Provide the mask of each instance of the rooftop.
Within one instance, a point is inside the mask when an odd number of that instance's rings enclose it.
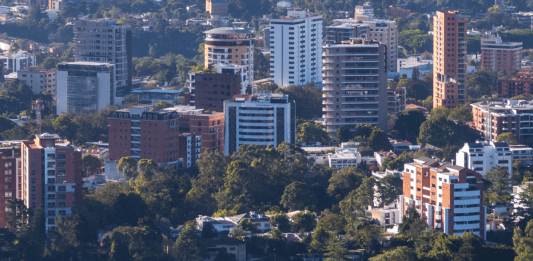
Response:
[[[237,34],[250,34],[253,32],[249,30],[244,28],[223,27],[218,27],[220,28],[215,28],[204,32],[204,33],[209,34],[230,34],[228,35]]]

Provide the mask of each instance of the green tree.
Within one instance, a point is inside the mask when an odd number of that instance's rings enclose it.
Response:
[[[312,120],[322,114],[322,91],[312,84],[307,84],[303,86],[291,86],[284,88],[280,88],[275,92],[280,93],[288,94],[290,100],[295,102],[297,110],[296,111],[296,118],[302,120]]]
[[[292,222],[291,228],[292,232],[301,232],[303,231],[308,232],[313,231],[316,226],[315,216],[314,213],[310,212],[306,212],[300,211],[292,216],[293,224]]]
[[[380,203],[380,207],[388,205],[396,200],[403,192],[403,183],[402,179],[396,176],[392,175],[388,175],[381,179],[377,183]]]
[[[66,114],[62,114],[52,121],[52,124],[55,131],[60,137],[63,137],[70,141],[74,141],[75,140],[78,129],[78,125]]]
[[[353,138],[353,134],[349,127],[347,126],[343,126],[339,128],[337,128],[336,133],[336,139],[337,143],[338,143],[346,142]]]
[[[369,146],[375,151],[379,151],[383,150],[387,151],[393,149],[393,147],[388,139],[387,135],[384,131],[379,129],[374,129],[376,130],[373,130],[369,138]]]
[[[406,211],[406,216],[405,214],[400,225],[400,233],[413,240],[417,240],[423,231],[427,228],[427,224],[425,220],[421,218],[421,216],[418,212],[414,207],[409,207]]]
[[[199,261],[203,259],[202,257],[201,250],[197,243],[196,228],[196,224],[193,220],[186,223],[184,229],[180,233],[178,238],[175,243],[172,249],[172,255],[175,259],[180,260],[188,260],[193,261],[195,260]]]
[[[38,207],[33,215],[31,224],[22,226],[17,233],[17,242],[15,243],[15,247],[21,260],[41,260],[43,256],[46,237],[46,220],[44,210],[42,207]]]
[[[205,222],[203,225],[201,233],[202,238],[211,238],[218,237],[218,232],[213,225],[209,222]]]
[[[506,132],[499,134],[497,137],[497,141],[500,142],[506,142],[510,145],[517,145],[519,144],[518,140],[512,132]]]
[[[345,229],[346,224],[346,220],[342,215],[333,213],[332,214],[328,214],[324,217],[323,217],[318,221],[316,230],[323,229],[331,233],[338,234],[336,235],[343,233]]]
[[[420,126],[426,119],[423,112],[419,110],[405,110],[399,115],[394,128],[397,132],[398,138],[404,139],[412,142],[416,142],[416,137],[417,139],[420,132]]]
[[[359,186],[366,175],[360,169],[353,167],[345,167],[332,175],[332,176],[329,180],[329,185],[327,189],[328,195],[338,201],[342,200],[344,198],[355,188],[359,187]]]
[[[462,122],[468,122],[472,121],[472,107],[468,103],[461,106],[456,107],[450,110],[448,117],[449,120],[456,120]]]
[[[138,174],[137,170],[138,168],[138,161],[131,157],[122,157],[119,162],[117,166],[117,170],[118,172],[122,172],[124,177],[127,178],[135,178]]]
[[[516,253],[515,261],[520,261],[533,260],[533,220],[528,222],[525,232],[519,228],[515,228],[513,238],[514,249]]]
[[[336,237],[330,237],[325,247],[325,254],[328,258],[325,259],[325,261],[342,261],[347,260],[345,261],[351,260],[346,256],[348,255],[348,251],[343,240],[339,239]]]
[[[270,222],[271,226],[275,228],[284,233],[289,232],[290,232],[291,226],[290,228],[290,223],[288,217],[284,214],[277,214],[270,217]]]
[[[511,184],[510,175],[507,168],[499,166],[493,166],[483,177],[490,185],[485,188],[484,185],[484,193],[486,193],[485,197],[490,201],[490,203],[494,202],[503,203],[510,201],[510,195],[513,189],[508,186]]]
[[[90,154],[84,154],[82,158],[82,167],[85,174],[86,172],[86,175],[94,174],[102,165],[102,162],[97,157],[93,156]]]
[[[317,122],[306,122],[298,126],[298,134],[297,132],[298,137],[297,142],[299,143],[314,144],[318,142],[322,144],[329,144],[330,138],[323,125]]]
[[[469,97],[476,98],[480,98],[483,96],[491,96],[495,89],[494,89],[497,85],[497,81],[498,77],[496,72],[488,68],[484,68],[474,72],[467,77],[466,85]]]
[[[15,231],[22,226],[28,223],[29,219],[29,213],[28,209],[25,205],[23,200],[14,199],[10,199],[6,201],[8,202],[7,207],[10,211],[6,213],[7,219],[7,226],[11,231]]]
[[[280,204],[286,208],[290,210],[303,210],[305,209],[314,210],[315,206],[316,200],[315,194],[313,192],[307,184],[302,182],[294,182],[286,186],[283,196],[282,196]]]
[[[388,261],[392,260],[411,261],[415,261],[417,260],[417,256],[415,251],[414,250],[410,248],[405,246],[401,246],[401,247],[396,248],[393,250],[388,251],[384,253],[370,258],[369,261]]]

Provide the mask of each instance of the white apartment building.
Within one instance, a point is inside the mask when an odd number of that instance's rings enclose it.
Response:
[[[37,64],[36,56],[24,51],[19,51],[15,53],[10,53],[7,51],[0,55],[0,64],[3,64],[4,68],[3,73],[6,74],[11,73],[15,73],[20,70],[27,70],[31,66],[36,66]]]
[[[300,85],[304,85],[308,83],[317,83],[322,82],[322,62],[323,16],[301,10],[291,9],[287,11],[287,16],[270,20],[270,39],[265,39],[265,41],[270,41],[270,80],[280,86]]]
[[[529,147],[525,145],[510,145],[510,148],[509,148],[512,154],[512,159],[513,161],[518,160],[532,160],[533,158],[533,148]]]
[[[397,58],[397,68],[399,76],[406,74],[408,78],[412,79],[412,75],[414,68],[418,68],[417,69],[419,73],[419,77],[421,78],[429,73],[431,73],[433,69],[433,59],[424,59],[420,56],[411,56],[407,58]]]
[[[398,68],[397,65],[398,53],[398,29],[394,21],[384,20],[379,20],[367,19],[365,15],[362,17],[360,16],[355,19],[334,19],[332,23],[349,24],[361,24],[368,27],[366,35],[366,39],[370,39],[378,41],[383,44],[387,46],[387,70],[390,72],[397,72]]]
[[[362,5],[356,5],[355,10],[355,16],[367,16],[368,18],[368,20],[372,20],[374,15],[374,10],[372,6],[371,7],[371,2],[366,2]]]
[[[254,144],[267,146],[270,145],[276,147],[283,142],[295,144],[296,118],[296,111],[295,104],[288,99],[288,95],[280,94],[263,93],[253,96],[238,96],[231,101],[224,101],[225,127],[224,154],[229,155],[237,151],[240,145],[250,145]]]
[[[336,148],[334,153],[328,153],[328,163],[329,167],[338,169],[339,171],[345,167],[352,167],[350,166],[357,167],[361,165],[362,159],[361,154],[359,153],[357,148],[348,148],[342,149]]]
[[[508,169],[510,176],[512,173],[512,154],[508,143],[502,142],[493,142],[479,141],[475,143],[466,143],[456,154],[457,165],[473,170],[483,175],[487,173],[493,166],[500,166]]]
[[[125,97],[131,89],[132,75],[131,30],[129,26],[125,25],[119,25],[115,19],[107,19],[89,20],[79,20],[75,22],[74,29],[74,53],[75,61],[80,62],[86,62],[109,63],[115,65],[113,73],[113,78],[115,79],[116,93],[116,97]],[[122,102],[116,102],[114,96],[110,104],[115,105]]]

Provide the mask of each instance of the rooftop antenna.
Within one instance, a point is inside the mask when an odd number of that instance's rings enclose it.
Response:
[[[37,99],[36,101],[32,102],[32,107],[36,112],[36,134],[41,134],[42,130],[41,126],[42,124],[42,120],[41,113],[44,108],[44,107],[43,103],[41,99]]]

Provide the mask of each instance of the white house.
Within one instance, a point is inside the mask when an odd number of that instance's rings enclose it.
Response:
[[[457,152],[456,157],[457,165],[473,170],[483,175],[487,173],[493,166],[500,166],[508,169],[510,176],[512,173],[512,154],[508,143],[500,142],[493,142],[479,141],[475,143],[467,143]]]

